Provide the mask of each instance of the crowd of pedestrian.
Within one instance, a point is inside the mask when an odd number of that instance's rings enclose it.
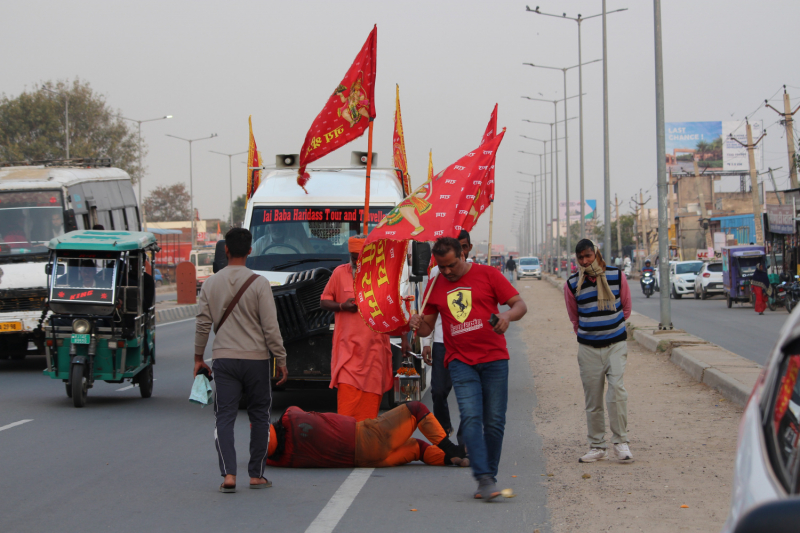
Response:
[[[292,406],[272,425],[270,419],[273,366],[278,386],[287,381],[286,355],[269,282],[244,266],[253,244],[249,230],[235,227],[226,234],[225,249],[229,265],[205,281],[200,294],[196,328],[194,373],[213,374],[216,383],[214,436],[222,481],[220,492],[235,492],[237,471],[232,432],[240,403],[246,404],[251,426],[249,473],[251,489],[272,486],[264,474],[265,466],[315,467],[394,466],[417,460],[433,465],[469,466],[478,485],[473,497],[489,501],[499,496],[497,477],[504,437],[508,399],[509,353],[505,334],[511,322],[520,320],[528,309],[512,283],[517,263],[511,258],[503,265],[510,274],[510,280],[498,268],[470,261],[472,246],[469,232],[436,240],[432,250],[435,264],[430,273],[421,314],[411,314],[409,328],[422,339],[422,358],[431,368],[432,414],[420,402],[411,402],[379,415],[381,397],[394,386],[390,336],[372,331],[360,317],[352,284],[366,236],[349,238],[350,262],[335,268],[321,296],[320,307],[335,314],[330,386],[337,389],[337,413],[309,413]],[[630,291],[619,268],[606,265],[594,244],[585,238],[576,245],[577,270],[563,287],[566,307],[578,341],[577,361],[583,385],[590,451],[579,459],[582,463],[607,459],[603,393],[607,381],[606,405],[610,422],[614,455],[621,461],[632,461],[627,435],[627,394],[623,381],[627,352],[625,324],[631,309]],[[447,399],[454,389],[461,422],[454,432]],[[215,333],[211,368],[202,360],[212,327]],[[427,441],[410,436],[419,427]],[[408,351],[408,337],[403,336],[402,353]]]

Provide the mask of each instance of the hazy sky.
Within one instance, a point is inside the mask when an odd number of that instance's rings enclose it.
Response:
[[[478,145],[495,102],[499,103],[499,126],[509,128],[498,155],[494,241],[515,246],[514,201],[531,188],[517,172],[539,173],[539,158],[518,151],[542,152],[542,144],[521,138],[520,134],[549,140],[550,126],[523,123],[522,119],[552,122],[553,104],[520,99],[522,95],[554,99],[563,97],[562,73],[523,66],[524,62],[563,67],[577,64],[577,25],[573,22],[526,13],[524,1],[305,1],[281,2],[63,1],[2,2],[0,9],[5,45],[0,61],[0,92],[13,96],[41,81],[81,77],[127,117],[145,119],[171,114],[174,119],[142,125],[149,151],[144,189],[188,180],[188,144],[165,136],[166,132],[191,139],[217,133],[218,138],[193,144],[195,204],[203,217],[228,217],[228,158],[206,151],[235,152],[247,150],[247,117],[252,114],[256,141],[268,163],[277,153],[299,153],[305,133],[359,50],[373,25],[378,24],[377,111],[374,145],[382,166],[390,164],[395,82],[399,83],[412,185],[423,182],[430,148],[437,172]],[[778,107],[783,83],[800,105],[800,73],[793,73],[794,43],[780,21],[800,19],[800,3],[795,0],[748,2],[737,0],[663,0],[662,7],[667,121],[705,121],[742,119],[773,94]],[[651,191],[655,208],[655,141],[653,3],[645,0],[608,0],[607,10],[629,7],[629,11],[608,15],[611,183],[628,212],[628,199],[641,188]],[[584,143],[586,198],[603,202],[602,63],[584,66]],[[780,187],[788,184],[785,139],[776,114],[762,107],[755,115],[766,126],[765,166],[784,167],[776,173]],[[563,1],[539,0],[540,11],[589,16],[601,11],[601,0]],[[583,22],[583,62],[602,57],[601,18]],[[571,200],[579,197],[578,120],[569,122],[569,172]],[[366,135],[323,160],[320,164],[348,164],[350,150],[366,150]],[[233,194],[244,193],[246,175],[243,156],[233,157]],[[567,74],[568,95],[578,94],[578,77],[576,68]],[[476,242],[488,236],[488,216],[482,218],[476,231]],[[568,116],[578,116],[577,98],[569,101]],[[564,166],[562,154],[560,189],[564,200]]]

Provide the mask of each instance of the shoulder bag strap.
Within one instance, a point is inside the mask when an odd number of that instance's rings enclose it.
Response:
[[[244,282],[229,304],[219,323],[214,328],[215,335],[233,311],[246,290],[259,276],[258,274],[253,274]]]

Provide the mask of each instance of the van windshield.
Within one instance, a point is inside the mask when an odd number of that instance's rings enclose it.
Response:
[[[6,256],[47,252],[47,244],[53,238],[64,234],[64,210],[61,191],[56,190],[52,191],[8,191],[0,192],[0,256]]]
[[[363,207],[254,207],[250,228],[253,238],[252,251],[247,260],[247,267],[256,270],[300,271],[318,267],[334,268],[340,264],[349,263],[348,239],[352,236],[362,233],[363,229]],[[389,211],[390,207],[370,208],[369,228],[374,228]]]

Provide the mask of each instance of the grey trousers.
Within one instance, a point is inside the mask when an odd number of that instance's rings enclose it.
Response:
[[[263,477],[269,441],[270,413],[272,399],[270,378],[271,360],[224,359],[215,359],[212,363],[213,378],[216,385],[215,406],[215,415],[216,421],[214,433],[216,450],[218,454],[221,476],[238,474],[234,438],[234,424],[238,414],[240,400],[244,394],[247,401],[247,412],[251,424],[249,473],[250,477],[256,478]]]
[[[578,360],[585,398],[585,408],[588,431],[587,435],[591,448],[606,448],[605,433],[605,423],[603,403],[603,395],[606,379],[608,387],[605,397],[612,434],[612,443],[628,443],[627,430],[627,394],[623,379],[627,356],[627,342],[621,341],[604,348],[597,348],[580,344],[578,352]]]

